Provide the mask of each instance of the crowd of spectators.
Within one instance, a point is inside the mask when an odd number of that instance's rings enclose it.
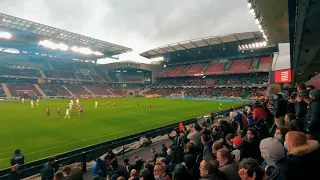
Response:
[[[63,71],[49,70],[44,70],[43,72],[46,76],[48,78],[57,78],[57,79],[61,78],[76,79],[77,79],[77,78],[74,72],[67,71]]]
[[[77,96],[84,95],[90,95],[90,93],[80,84],[69,84],[65,85],[67,88],[69,90],[75,95]]]
[[[3,89],[2,88],[1,86],[0,89],[0,97],[6,97],[6,95]]]
[[[145,160],[137,156],[133,158],[134,163],[130,164],[128,159],[124,159],[124,166],[119,161],[116,154],[110,149],[103,159],[97,158],[92,168],[93,180],[103,180],[107,179],[116,180],[221,180],[271,180],[302,179],[309,177],[316,180],[318,176],[316,162],[320,161],[320,90],[311,86],[307,87],[301,83],[297,88],[297,94],[292,94],[288,100],[283,99],[282,93],[276,94],[274,100],[261,99],[240,109],[231,108],[229,116],[219,119],[213,115],[206,121],[200,124],[196,124],[186,127],[181,123],[175,130],[175,136],[170,138],[173,143],[167,148],[164,144],[159,151],[151,147],[151,155],[149,159]],[[66,179],[83,180],[83,175],[80,169],[67,166],[56,172],[54,166],[56,162],[55,158],[51,158],[44,166],[40,172],[43,180],[53,179],[58,180]],[[17,170],[23,156],[19,150],[11,160],[12,170],[11,176],[13,180],[20,179]]]
[[[41,96],[41,93],[35,88],[34,84],[24,83],[9,83],[11,84],[7,84],[7,86],[12,95],[12,96],[17,97],[25,97],[25,96],[29,98],[33,98],[35,96]]]
[[[62,87],[62,85],[54,83],[47,83],[45,84],[39,84],[39,86],[47,96],[70,96],[70,93]]]
[[[88,75],[82,74],[84,73],[75,73],[79,80],[87,80],[92,81],[92,78]]]
[[[2,66],[1,68],[0,66],[0,75],[18,76],[35,77],[41,77],[41,72],[40,74],[39,70],[35,69],[30,69],[18,68],[14,68],[6,67]]]

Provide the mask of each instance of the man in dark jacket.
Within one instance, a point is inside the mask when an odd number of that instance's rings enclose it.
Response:
[[[318,168],[315,164],[315,162],[320,162],[320,146],[318,142],[319,141],[311,140],[307,140],[307,138],[305,134],[301,132],[295,131],[291,131],[286,134],[285,141],[285,146],[287,147],[288,151],[288,161],[287,166],[288,164],[287,178],[290,179],[302,179],[306,178],[306,174],[309,177],[318,177],[319,175]]]
[[[291,95],[287,102],[287,113],[289,113],[296,114],[295,107],[296,99],[296,95],[294,94],[295,95]]]
[[[226,149],[221,149],[217,151],[217,159],[219,163],[219,170],[226,174],[226,175],[228,178],[228,180],[241,180],[239,175],[238,174],[239,167],[238,163],[235,162],[231,154],[230,150]]]
[[[313,89],[315,90],[310,91],[310,95],[311,101],[306,118],[308,123],[309,123],[308,126],[307,131],[312,135],[314,139],[320,142],[320,90],[318,89]]]
[[[211,159],[204,159],[200,164],[200,176],[201,176],[200,180],[226,180],[227,178],[227,176],[222,172],[218,169],[218,163],[215,161]]]
[[[284,100],[282,94],[279,93],[275,95],[276,99],[274,105],[274,113],[273,111],[275,118],[275,123],[279,128],[279,126],[283,126],[284,124],[284,117],[286,113],[287,109],[287,103],[285,99]]]
[[[212,158],[213,160],[213,155],[211,149],[213,143],[212,142],[209,137],[210,136],[208,136],[204,134],[201,137],[201,141],[204,146],[203,149],[203,158]]]
[[[306,132],[307,125],[306,120],[307,109],[308,105],[307,104],[304,100],[304,98],[308,96],[306,93],[299,93],[296,99],[297,101],[295,105],[295,110],[296,114],[295,114],[297,122],[298,122],[299,128],[305,132]]]
[[[14,155],[11,159],[11,166],[15,165],[16,164],[23,165],[24,163],[24,156],[21,152],[20,149],[16,149],[14,153]]]
[[[143,159],[138,156],[134,156],[133,158],[134,162],[133,169],[136,169],[138,172],[142,169],[145,162]]]
[[[112,177],[114,175],[119,177],[122,176],[126,179],[130,178],[129,177],[129,173],[127,171],[124,166],[117,164],[119,163],[115,160],[112,160],[110,163],[110,169],[111,167],[110,173],[110,177]]]
[[[65,176],[65,180],[83,180],[83,174],[81,170],[79,169],[81,168],[72,168],[69,166],[64,166],[61,171],[63,172]]]
[[[197,180],[200,178],[199,166],[198,168],[196,161],[196,157],[194,155],[190,154],[186,155],[185,155],[183,159],[184,163],[184,165],[187,167],[188,175],[192,178],[190,179]]]
[[[57,160],[56,161],[55,157],[53,157],[48,160],[50,161],[46,163],[43,167],[40,172],[41,176],[41,180],[52,180],[54,177],[54,170]]]

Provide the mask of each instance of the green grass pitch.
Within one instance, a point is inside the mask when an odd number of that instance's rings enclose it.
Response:
[[[39,107],[31,108],[30,101],[26,100],[24,104],[19,101],[0,101],[0,122],[1,126],[0,135],[0,169],[9,167],[11,158],[15,149],[19,148],[25,156],[26,163],[32,161],[53,155],[114,139],[180,121],[218,111],[220,102],[214,101],[185,100],[177,99],[136,98],[130,98],[127,104],[125,98],[113,98],[111,99],[80,99],[80,103],[84,108],[84,118],[79,118],[76,111],[71,112],[71,119],[62,119],[65,114],[65,110],[68,105],[69,99],[61,100],[42,100]],[[222,102],[224,110],[234,105],[242,104],[243,103],[226,102]],[[51,110],[51,119],[45,119],[45,109],[49,106]],[[107,107],[108,100],[117,104],[117,110]],[[56,108],[62,107],[61,118],[57,117]],[[99,108],[94,108],[94,101],[99,101]],[[136,107],[136,100],[140,100],[140,108]],[[153,107],[149,112],[149,103],[152,103]]]

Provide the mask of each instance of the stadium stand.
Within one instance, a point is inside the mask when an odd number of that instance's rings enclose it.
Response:
[[[63,63],[54,61],[50,61],[52,62],[49,62],[53,69],[55,70],[64,71],[75,72],[78,70],[76,70],[74,65],[73,63],[69,63],[65,62]]]
[[[90,91],[96,95],[114,95],[111,93],[114,93],[110,91],[108,86],[104,85],[96,84],[87,84],[84,86],[90,90]]]
[[[43,71],[46,76],[46,77],[50,78],[54,78],[61,79],[59,78],[74,79],[78,79],[75,74],[74,72],[61,71],[51,70],[45,70]]]
[[[0,97],[6,97],[6,95],[4,91],[0,85]]]
[[[78,84],[68,84],[64,86],[68,87],[66,88],[69,90],[75,95],[77,96],[84,95],[90,95],[90,94],[82,85]]]
[[[260,71],[267,72],[271,69],[272,62],[272,58],[270,57],[263,57],[259,59],[258,60],[256,68],[256,71]]]
[[[166,77],[175,77],[180,75],[180,73],[187,67],[184,65],[180,65],[182,66],[177,66],[172,69],[171,71],[166,74]]]
[[[223,70],[225,65],[227,64],[225,63],[212,63],[207,69],[204,74],[206,75],[217,74],[221,74]]]
[[[78,78],[80,80],[84,80],[93,81],[93,79],[89,76],[91,75],[80,73],[75,73],[75,74]]]
[[[29,69],[15,68],[11,68],[2,66],[1,68],[0,66],[0,75],[18,76],[33,77],[41,77],[41,75],[39,71],[35,69]]]
[[[194,76],[192,75],[197,74],[202,73],[202,69],[204,68],[206,64],[202,63],[204,64],[197,64],[191,65],[187,71],[183,73],[183,76]]]
[[[16,83],[14,84],[7,84],[7,86],[9,89],[12,95],[16,97],[23,97],[27,95],[29,98],[33,98],[35,96],[41,96],[40,92],[37,90],[33,84],[29,84],[25,83],[26,84],[20,83]]]
[[[70,93],[63,88],[62,85],[54,83],[49,83],[45,84],[41,84],[39,85],[40,87],[47,96],[70,96]]]
[[[233,61],[232,65],[229,71],[231,73],[247,73],[249,71],[251,63],[252,63],[252,60],[250,59],[246,60],[237,60]]]

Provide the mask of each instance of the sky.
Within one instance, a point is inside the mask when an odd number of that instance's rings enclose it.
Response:
[[[141,57],[139,54],[145,51],[162,46],[182,41],[204,37],[251,31],[257,31],[258,28],[252,15],[248,9],[246,0],[140,0],[41,0],[0,0],[0,12],[59,28],[84,35],[132,48],[133,51],[119,56],[121,61],[131,60],[149,64],[151,60]],[[281,61],[278,57],[277,67],[283,68],[287,63]],[[110,59],[100,61],[101,63],[110,62]]]

